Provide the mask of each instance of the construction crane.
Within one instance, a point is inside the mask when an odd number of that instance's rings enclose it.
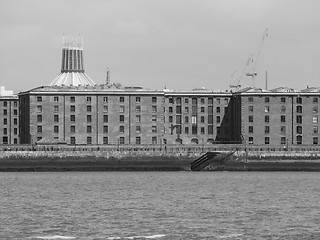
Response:
[[[230,88],[232,88],[236,89],[237,92],[241,86],[240,82],[244,75],[244,74],[247,76],[252,78],[252,87],[254,87],[254,82],[255,78],[257,75],[256,69],[257,65],[261,52],[262,47],[264,43],[266,37],[268,37],[268,29],[266,28],[264,32],[263,36],[256,49],[248,58],[241,72],[237,76],[233,82],[230,86]],[[233,77],[237,71],[236,71],[232,73],[231,75],[232,79]]]

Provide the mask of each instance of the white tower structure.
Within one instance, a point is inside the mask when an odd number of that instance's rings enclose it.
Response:
[[[61,72],[50,84],[50,86],[93,86],[97,84],[89,77],[85,74],[83,62],[83,38],[79,35],[64,35],[63,38],[62,61],[61,66]]]

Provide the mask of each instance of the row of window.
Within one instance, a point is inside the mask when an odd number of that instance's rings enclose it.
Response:
[[[8,107],[8,102],[7,101],[3,101],[3,107]],[[13,104],[14,107],[18,107],[18,101],[14,101]]]
[[[280,144],[283,145],[287,145],[288,143],[288,139],[287,141],[286,137],[281,137],[280,140]],[[297,135],[296,138],[296,143],[298,144],[302,144],[302,137],[301,135]],[[312,141],[314,145],[317,145],[319,142],[319,138],[317,137],[313,137],[312,140],[314,141]],[[267,145],[270,144],[270,137],[265,137],[264,139],[264,143]],[[251,144],[255,143],[254,142],[254,138],[253,137],[249,137],[248,139],[248,143]]]
[[[297,97],[296,99],[296,103],[298,104],[302,104],[302,97]],[[282,103],[286,103],[286,97],[280,97],[280,102]],[[263,102],[268,103],[270,102],[270,97],[266,97],[264,99],[265,101]],[[248,97],[248,102],[254,102],[254,97]],[[313,97],[313,103],[318,103],[318,97]]]
[[[9,144],[9,138],[7,136],[3,136],[2,139],[2,144]],[[13,141],[14,144],[18,144],[18,138],[14,138]]]
[[[182,98],[180,97],[170,97],[168,101],[170,102],[168,103],[174,103],[178,105],[181,105],[182,103]],[[198,103],[198,98],[194,98],[194,96],[191,101],[192,105],[197,105]],[[207,97],[208,102],[207,102],[209,105],[213,105],[214,98],[209,97],[208,99]],[[200,98],[200,104],[205,104],[205,102],[206,98]],[[219,98],[215,98],[217,103],[217,104],[221,104],[222,102],[223,101]],[[229,98],[224,98],[224,104],[226,104],[226,106],[229,102]],[[189,98],[184,98],[184,102],[185,104],[189,104]]]
[[[74,102],[76,101],[76,97],[74,96],[70,96],[70,102]],[[124,96],[120,96],[119,98],[119,102],[125,102],[125,98]],[[59,98],[58,96],[54,96],[53,99],[54,102],[59,102]],[[152,103],[156,103],[157,101],[157,97],[151,97]],[[92,101],[92,97],[88,96],[87,95],[86,100],[87,102],[91,102]],[[37,102],[42,102],[42,96],[37,96]],[[136,97],[136,102],[139,103],[141,102],[141,97]],[[103,97],[103,102],[108,102],[108,97],[104,96],[106,97]],[[7,102],[4,102],[4,106],[7,106]]]
[[[121,145],[125,144],[125,138],[123,137],[119,137],[118,140],[117,144]],[[76,143],[76,138],[74,137],[70,137],[70,144],[75,145]],[[135,144],[139,145],[140,143],[141,145],[141,137],[136,137],[135,140]],[[152,137],[151,140],[152,144],[158,144],[157,137]],[[92,144],[92,137],[88,136],[86,139],[88,145]],[[103,137],[103,144],[109,144],[109,138],[107,137]],[[41,137],[39,137],[38,140],[41,140]]]
[[[7,109],[3,109],[3,114],[4,116],[8,115],[8,110]],[[17,116],[18,114],[18,110],[16,109],[13,110],[13,115]]]
[[[9,119],[5,118],[3,120],[3,125],[8,125],[8,120]],[[14,117],[13,122],[14,125],[18,125],[18,120],[19,119],[15,118]]]
[[[302,134],[302,128],[303,130],[302,126],[296,126],[296,133],[298,134]],[[282,134],[286,134],[286,126],[280,126],[280,133]],[[318,126],[313,126],[312,128],[312,132],[315,134],[319,133],[318,132]],[[265,126],[265,134],[269,134],[270,132],[270,126]],[[248,126],[248,131],[251,135],[253,132],[253,126]]]
[[[302,115],[297,115],[296,118],[296,123],[298,124],[302,124],[302,119],[303,119]],[[318,122],[318,118],[319,120],[318,116],[312,116],[312,123],[317,124]],[[253,115],[249,115],[248,117],[248,121],[249,123],[253,123],[254,121],[254,117]],[[286,117],[285,115],[281,115],[280,117],[280,121],[281,123],[285,123],[286,121]],[[265,115],[265,123],[269,123],[270,121],[270,117],[269,115]]]
[[[7,128],[3,128],[3,135],[8,135],[8,129]],[[13,128],[13,134],[16,135],[18,134],[18,128]]]
[[[296,107],[296,112],[298,113],[302,113],[302,107],[303,106],[299,105],[297,106]],[[313,106],[312,108],[312,112],[314,113],[318,113],[318,106]],[[286,112],[286,106],[282,105],[280,107],[280,111],[282,112]],[[264,112],[270,112],[270,106],[265,106],[264,108]],[[249,113],[250,112],[254,112],[254,106],[248,106]]]
[[[181,115],[177,115],[175,116],[176,120],[176,124],[182,124],[182,117]],[[193,124],[197,124],[198,122],[198,116],[191,116],[191,123]],[[212,115],[208,115],[207,118],[208,119],[207,122],[209,124],[213,124],[214,120],[213,122],[214,116]],[[188,116],[184,116],[184,123],[187,124],[190,122],[190,117]],[[220,124],[223,118],[220,116],[216,116],[216,123],[219,124]],[[200,116],[200,123],[205,123],[206,116]],[[169,123],[173,123],[173,116],[169,116],[168,121]],[[228,120],[227,117],[226,119],[225,117],[224,120],[227,124]]]

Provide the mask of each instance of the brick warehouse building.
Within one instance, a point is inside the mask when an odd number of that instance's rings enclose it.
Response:
[[[111,84],[108,78],[106,84],[97,85],[85,73],[83,64],[82,41],[79,36],[70,36],[64,38],[62,53],[61,73],[51,84],[19,93],[19,103],[14,103],[18,96],[13,96],[10,111],[11,120],[19,117],[19,121],[13,120],[7,129],[1,138],[4,144],[12,144],[16,143],[31,144],[38,142],[76,144],[138,144],[178,144],[197,144],[234,143],[277,146],[300,145],[318,145],[318,100],[320,93],[319,88],[309,88],[299,91],[288,88],[279,88],[268,91],[249,87],[233,93],[226,91],[213,91],[205,89],[195,89],[191,91],[154,90],[144,89],[140,87],[124,87],[119,84]],[[2,114],[7,113],[3,104]],[[19,126],[19,135],[17,136],[17,128]]]

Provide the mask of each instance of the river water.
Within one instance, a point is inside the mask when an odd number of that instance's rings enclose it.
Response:
[[[137,239],[156,239],[160,240],[173,239],[222,239],[226,240],[237,239],[320,239],[320,174],[304,172],[37,172],[35,173],[0,173],[0,239]]]

